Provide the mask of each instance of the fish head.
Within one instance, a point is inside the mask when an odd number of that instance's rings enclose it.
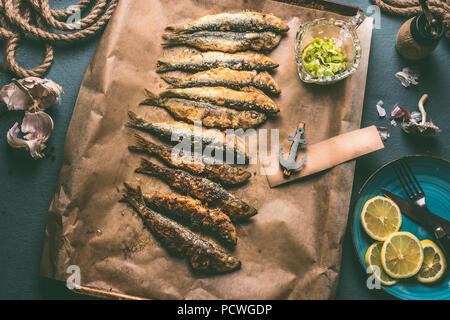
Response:
[[[257,210],[254,207],[247,204],[246,204],[244,205],[243,205],[240,216],[246,219],[251,217],[257,214]]]
[[[235,257],[231,256],[222,250],[214,249],[213,252],[209,252],[195,254],[191,256],[190,261],[191,265],[193,269],[206,272],[217,273],[224,273],[233,271],[239,269],[241,266],[241,262]]]

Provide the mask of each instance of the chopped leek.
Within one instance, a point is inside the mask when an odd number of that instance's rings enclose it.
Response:
[[[302,57],[305,67],[308,72],[314,76],[331,76],[345,71],[347,67],[345,51],[341,50],[336,44],[334,44],[331,38],[319,39],[321,38],[316,38],[303,50]]]

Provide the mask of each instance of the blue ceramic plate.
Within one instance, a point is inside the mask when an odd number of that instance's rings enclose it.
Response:
[[[426,195],[427,205],[430,211],[450,221],[450,162],[441,158],[417,155],[404,157],[414,172]],[[395,175],[392,167],[393,161],[380,168],[369,178],[361,189],[354,205],[352,223],[352,233],[354,245],[357,255],[365,271],[367,266],[364,261],[365,254],[370,245],[374,242],[365,232],[360,223],[360,214],[365,202],[372,197],[382,194],[380,189],[384,188],[406,199],[406,197]],[[382,286],[383,289],[390,294],[401,299],[416,300],[423,300],[427,299],[440,300],[450,300],[450,273],[448,269],[443,278],[437,283],[430,285],[425,285],[418,282],[413,278],[400,280],[395,286]],[[404,215],[402,215],[402,225],[400,230],[410,232],[419,238],[419,240],[428,239],[436,242],[432,235],[427,231],[415,223]]]

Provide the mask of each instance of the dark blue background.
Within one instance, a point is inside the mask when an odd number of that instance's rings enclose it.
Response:
[[[71,45],[58,45],[55,52],[55,61],[47,77],[62,85],[64,92],[61,104],[47,109],[55,123],[55,130],[48,144],[48,156],[43,160],[33,161],[20,150],[11,149],[6,142],[6,133],[13,124],[22,120],[22,114],[18,112],[0,113],[0,206],[0,299],[48,299],[83,298],[70,292],[60,284],[38,276],[48,209],[53,196],[62,162],[65,137],[84,73],[96,48],[100,35],[87,41]],[[433,54],[419,64],[422,73],[419,87],[404,89],[393,74],[411,64],[399,57],[395,50],[395,36],[400,26],[407,19],[389,16],[381,13],[381,29],[374,29],[373,34],[362,122],[361,127],[372,125],[389,127],[391,137],[385,144],[385,149],[363,157],[357,161],[352,200],[370,174],[386,162],[407,154],[431,154],[450,159],[450,79],[449,56],[450,42],[444,39]],[[391,127],[387,119],[379,119],[375,106],[378,100],[384,100],[387,111],[396,103],[412,111],[416,110],[418,101],[423,93],[429,93],[430,99],[426,105],[429,116],[443,131],[438,137],[418,139],[405,135],[400,128]],[[389,295],[380,290],[367,290],[366,285],[366,276],[361,267],[354,252],[349,227],[343,242],[342,270],[336,297],[340,299],[391,299]],[[43,49],[41,44],[32,42],[25,45],[19,50],[18,59],[28,67],[33,67],[42,59]],[[367,0],[340,0],[340,2],[360,7],[366,11],[371,2]],[[53,8],[63,8],[77,1],[55,1],[50,1]],[[1,86],[10,82],[11,75],[1,74],[0,79]]]

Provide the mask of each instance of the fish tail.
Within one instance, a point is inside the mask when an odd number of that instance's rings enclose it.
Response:
[[[177,86],[179,85],[180,81],[180,79],[174,77],[166,76],[161,76],[162,79],[169,84],[176,87]]]
[[[166,72],[174,70],[173,66],[168,62],[160,60],[157,61],[156,70],[159,74],[160,73]]]
[[[134,208],[138,210],[138,204],[142,203],[143,199],[143,195],[141,190],[139,186],[137,188],[133,188],[133,187],[126,183],[124,183],[125,189],[121,199],[120,198],[120,202],[125,202],[129,204]]]
[[[155,94],[150,91],[151,90],[145,89],[144,88],[144,92],[146,96],[146,100],[145,98],[141,103],[140,101],[140,105],[151,105],[158,106],[159,104],[159,97]]]
[[[141,136],[139,134],[135,134],[135,145],[127,147],[130,151],[139,152],[146,152],[152,154],[156,153],[157,145]]]
[[[143,158],[142,157],[140,167],[139,167],[134,171],[137,173],[141,173],[150,175],[155,176],[160,176],[166,173],[164,169],[161,167]]]
[[[128,111],[128,115],[130,119],[126,125],[128,126],[128,127],[141,129],[146,127],[146,123],[143,119],[138,116],[133,112],[132,111]]]
[[[164,41],[161,46],[165,46],[165,47],[179,44],[183,44],[186,39],[187,39],[186,35],[169,33],[165,32],[167,33],[163,33],[162,37]]]

